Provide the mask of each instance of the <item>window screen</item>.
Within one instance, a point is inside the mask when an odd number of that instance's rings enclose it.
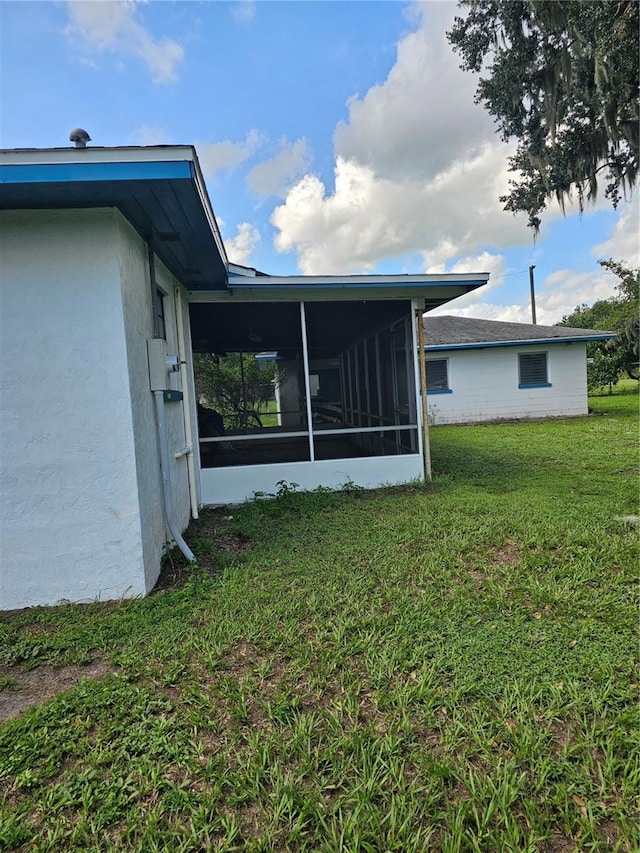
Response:
[[[448,375],[448,363],[447,359],[428,359],[426,364],[427,376],[427,391],[445,390],[449,390]]]
[[[154,296],[154,303],[153,307],[154,315],[154,337],[166,339],[166,328],[164,302],[164,293],[158,288],[156,288]]]
[[[543,385],[548,383],[547,356],[547,352],[542,353],[519,354],[519,386]]]

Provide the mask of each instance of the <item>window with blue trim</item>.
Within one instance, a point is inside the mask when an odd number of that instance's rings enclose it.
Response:
[[[525,353],[519,354],[519,388],[540,387],[546,387],[550,386],[548,378],[548,365],[547,352],[539,353]]]
[[[427,381],[427,392],[445,392],[450,391],[448,373],[448,359],[427,359],[426,365]]]

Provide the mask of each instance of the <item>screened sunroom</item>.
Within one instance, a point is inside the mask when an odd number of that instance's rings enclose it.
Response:
[[[401,289],[388,284],[380,290],[371,287],[367,276],[360,287],[347,287],[344,278],[337,294],[325,280],[306,293],[295,287],[267,285],[257,276],[252,284],[230,288],[230,293],[208,298],[203,295],[189,305],[198,411],[202,498],[205,504],[243,500],[257,493],[274,493],[281,481],[307,488],[355,483],[366,487],[416,480],[424,476],[422,419],[417,320],[425,310],[424,280],[421,276],[421,298],[414,297],[410,283],[403,280]],[[439,304],[451,295],[448,287],[445,295],[440,288],[433,289],[432,298]]]

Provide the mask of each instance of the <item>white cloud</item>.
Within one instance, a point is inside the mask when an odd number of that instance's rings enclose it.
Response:
[[[454,265],[447,269],[445,264],[439,264],[435,266],[427,266],[425,273],[444,273],[489,272],[491,276],[489,283],[486,287],[494,287],[501,284],[506,272],[504,258],[502,255],[497,255],[485,251],[478,254],[461,258]]]
[[[594,247],[592,254],[599,259],[605,259],[612,258],[626,266],[634,268],[640,266],[640,213],[637,199],[632,202],[625,203],[620,210],[620,214],[610,238]]]
[[[273,196],[283,197],[288,189],[303,174],[310,164],[311,154],[307,141],[303,139],[299,139],[294,142],[290,143],[285,140],[281,141],[278,153],[273,157],[258,164],[251,169],[246,178],[246,183],[249,189],[262,197]]]
[[[156,40],[137,18],[137,4],[131,0],[118,1],[110,0],[69,0],[66,5],[67,12],[70,22],[67,31],[69,35],[79,37],[92,45],[99,51],[109,50],[121,54],[136,56],[146,63],[154,83],[166,83],[177,79],[176,69],[184,57],[184,50],[175,40],[166,37]]]
[[[93,70],[99,70],[99,65],[94,61],[86,57],[78,57],[73,59],[73,61],[84,66],[92,69]]]
[[[256,5],[255,0],[234,0],[231,7],[231,13],[236,20],[241,23],[248,23],[254,19],[256,12]]]
[[[546,277],[536,291],[536,312],[537,322],[543,325],[553,325],[574,311],[577,306],[584,304],[591,305],[595,302],[615,296],[618,279],[614,274],[594,262],[592,269],[587,271],[557,270]],[[489,285],[456,300],[434,311],[433,315],[452,314],[460,316],[531,323],[531,312],[528,297],[520,304],[496,305],[484,301],[487,290],[499,288],[508,277],[516,274],[505,270],[503,257],[486,253],[477,256],[463,259],[448,269],[445,264],[429,265],[429,257],[425,257],[426,272],[490,271],[491,277]],[[629,267],[637,267],[640,263],[640,236],[637,205],[630,201],[621,207],[619,215],[608,239],[595,246],[590,253],[596,259],[612,257]],[[518,274],[524,277],[527,272],[523,271]]]
[[[476,81],[457,67],[459,62],[446,41],[445,33],[457,9],[452,3],[431,3],[418,7],[422,16],[420,28],[399,42],[396,62],[384,83],[370,89],[363,98],[350,100],[348,120],[338,125],[334,137],[336,159],[332,191],[314,174],[307,174],[288,191],[284,204],[276,208],[271,219],[278,232],[274,241],[277,251],[297,251],[299,268],[306,274],[372,270],[381,258],[412,252],[423,252],[429,266],[444,264],[458,256],[476,253],[488,245],[506,247],[531,241],[524,214],[516,217],[504,212],[498,198],[508,187],[507,159],[510,149],[497,139],[490,117],[472,101]],[[546,219],[561,212],[550,211]]]
[[[598,267],[592,272],[578,272],[567,270],[559,270],[546,277],[540,290],[536,297],[536,311],[538,323],[545,324],[553,324],[559,322],[563,316],[570,314],[579,305],[585,303],[590,305],[598,300],[607,299],[615,295],[615,285],[618,279],[607,270]]]
[[[446,39],[445,32],[451,26],[456,8],[452,3],[431,3],[417,7],[419,28],[398,43],[396,62],[384,83],[372,87],[362,99],[350,98],[348,121],[338,123],[334,136],[336,149],[342,157],[372,166],[378,176],[401,180],[436,175],[458,160],[467,160],[471,154],[494,136],[493,121],[484,109],[472,106],[477,82],[473,75],[459,71],[459,60]]]
[[[510,322],[531,323],[531,316],[529,308],[518,304],[504,305],[498,305],[482,302],[476,302],[466,306],[459,304],[467,297],[462,297],[435,311],[430,312],[429,316],[446,315]]]
[[[496,200],[507,176],[502,147],[489,143],[465,160],[456,162],[448,169],[435,175],[405,182],[378,177],[371,167],[338,156],[335,171],[335,191],[327,196],[325,186],[316,176],[307,175],[288,192],[284,204],[274,210],[271,221],[279,231],[274,240],[277,251],[297,251],[299,268],[306,274],[333,273],[372,269],[381,258],[412,252],[423,252],[429,266],[443,264],[461,254],[477,252],[487,245],[517,245],[530,240],[524,217],[505,214]]]
[[[144,146],[153,145],[165,145],[169,143],[168,135],[165,128],[155,125],[148,125],[144,124],[137,128],[133,133],[133,137],[138,145]]]
[[[448,269],[444,263],[427,267],[426,273],[435,273],[490,272],[489,282],[480,288],[445,305],[429,313],[434,316],[453,314],[470,317],[481,316],[474,313],[477,305],[483,305],[481,301],[486,295],[488,291],[498,288],[502,285],[507,274],[504,257],[486,251],[477,255],[464,257]]]
[[[259,231],[249,223],[243,222],[237,226],[237,233],[233,238],[224,241],[226,251],[230,262],[242,265],[247,265],[252,252],[261,239]]]
[[[593,272],[578,272],[567,270],[559,270],[547,276],[536,294],[536,322],[541,325],[554,325],[567,315],[571,314],[578,305],[585,303],[589,305],[598,300],[609,298],[615,294],[615,286],[617,279],[608,271],[598,267]],[[497,305],[478,300],[478,293],[486,293],[485,288],[455,300],[432,313],[436,315],[449,315],[514,322],[532,323],[531,309],[528,301],[518,304]]]
[[[227,168],[231,169],[243,162],[253,155],[263,143],[263,138],[257,130],[252,130],[247,133],[243,142],[235,143],[229,140],[213,143],[198,143],[196,146],[200,163],[204,173],[210,176],[222,169]]]

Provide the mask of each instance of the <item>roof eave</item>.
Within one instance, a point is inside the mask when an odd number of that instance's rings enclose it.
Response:
[[[431,352],[449,350],[494,348],[501,347],[536,345],[543,345],[567,343],[584,343],[608,340],[618,337],[616,333],[602,333],[591,336],[581,336],[571,337],[567,336],[554,338],[524,339],[508,341],[471,342],[452,344],[434,344],[425,346],[425,351]]]
[[[143,238],[152,245],[163,262],[186,288],[226,288],[229,264],[194,146],[150,146],[144,147],[65,149],[45,149],[0,151],[0,209],[57,209],[117,207]],[[163,223],[171,219],[163,205],[180,220],[177,233],[168,233]],[[184,263],[179,263],[175,245],[182,243]],[[131,203],[137,197],[141,200],[137,206]]]

